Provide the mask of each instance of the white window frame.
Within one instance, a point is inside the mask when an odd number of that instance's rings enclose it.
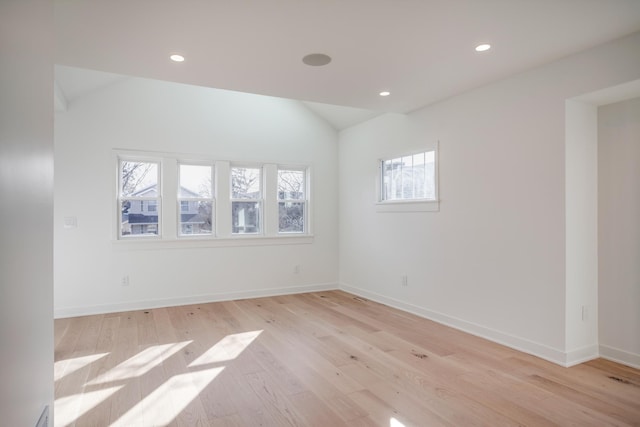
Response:
[[[377,160],[376,189],[376,212],[438,212],[440,207],[439,192],[439,153],[437,142],[435,145],[421,150],[405,152],[384,157]],[[434,152],[434,199],[425,198],[403,199],[383,199],[384,185],[384,173],[383,166],[384,162],[400,158],[428,152]]]
[[[162,219],[162,171],[163,167],[161,159],[135,156],[117,156],[117,198],[116,205],[117,227],[117,238],[123,240],[135,240],[142,239],[147,240],[151,239],[156,240],[162,238]],[[156,197],[140,197],[124,196],[122,193],[122,162],[135,162],[155,164],[157,176],[156,179]],[[122,218],[122,203],[126,201],[135,202],[140,202],[141,211],[144,211],[145,201],[148,210],[148,201],[156,201],[156,211],[158,219],[157,226],[157,234],[122,234],[123,227]]]
[[[220,160],[211,156],[182,153],[144,151],[116,148],[112,150],[113,171],[112,180],[113,185],[112,238],[114,249],[119,251],[167,249],[261,246],[310,244],[314,242],[313,230],[313,219],[311,190],[312,180],[312,168],[310,164],[284,165],[283,169],[306,169],[306,206],[305,233],[278,233],[277,171],[279,166],[277,162],[246,160]],[[158,235],[120,235],[122,228],[120,181],[121,160],[130,161],[150,162],[158,165],[158,197],[146,198],[136,198],[135,203],[150,199],[157,199],[158,219]],[[179,217],[180,213],[179,190],[179,166],[181,164],[200,164],[213,165],[213,219],[211,235],[180,235]],[[256,168],[261,170],[261,199],[238,199],[238,201],[256,201],[260,203],[261,214],[260,221],[261,233],[232,234],[231,174],[231,166]]]
[[[283,235],[301,235],[308,234],[309,226],[309,172],[308,167],[283,165],[278,165],[276,173],[276,198],[278,210],[277,224],[278,230],[278,234]],[[281,199],[278,191],[279,185],[279,170],[288,171],[302,172],[304,181],[303,183],[304,199],[286,199],[288,198]],[[281,231],[279,224],[279,204],[288,202],[295,203],[303,203],[303,231]]]
[[[215,181],[215,165],[211,162],[178,160],[177,165],[177,190],[178,190],[176,198],[177,202],[176,225],[176,232],[178,237],[190,239],[197,238],[210,238],[215,237],[216,233],[215,214],[216,210]],[[193,166],[207,166],[211,168],[211,198],[199,197],[189,198],[180,196],[180,187],[181,181],[180,170],[182,165]],[[182,234],[182,227],[181,216],[182,214],[182,202],[211,202],[211,215],[212,229],[210,234]]]
[[[236,238],[243,238],[247,236],[261,236],[265,235],[265,216],[266,216],[264,199],[265,191],[265,181],[264,164],[254,163],[231,163],[229,169],[229,202],[229,206],[231,218],[230,229],[231,227],[231,235]],[[233,233],[233,206],[234,202],[256,202],[258,206],[259,217],[258,222],[259,231],[248,233]],[[260,198],[233,198],[233,174],[232,170],[235,168],[257,169],[258,170]]]

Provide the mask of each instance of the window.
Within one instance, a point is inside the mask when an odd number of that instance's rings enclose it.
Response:
[[[261,176],[261,168],[251,167],[231,167],[231,199],[232,221],[232,234],[257,234],[261,232],[262,189]]]
[[[425,201],[436,201],[435,151],[429,151],[381,161],[381,190],[380,201],[406,201],[410,200]]]
[[[159,235],[160,212],[158,209],[161,191],[159,178],[160,170],[160,163],[156,162],[119,159],[118,187],[119,191],[118,197],[119,213],[119,236],[123,237],[135,235],[140,236]]]
[[[307,211],[306,188],[306,170],[278,169],[278,209],[279,227],[278,231],[281,233],[303,233],[306,231],[305,224],[305,216]]]
[[[124,246],[155,247],[161,243],[165,247],[211,247],[312,243],[312,201],[309,196],[310,168],[301,164],[284,166],[273,163],[235,163],[200,155],[120,150],[113,150],[114,172],[113,216],[113,238],[129,242]]]
[[[178,214],[179,232],[180,236],[195,235],[213,235],[213,210],[214,206],[213,187],[213,167],[209,165],[186,164],[182,163],[179,166],[179,178],[178,201],[179,210]]]

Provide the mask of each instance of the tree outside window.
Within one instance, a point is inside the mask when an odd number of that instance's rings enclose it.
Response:
[[[232,219],[232,234],[257,234],[261,232],[261,208],[262,204],[261,177],[261,169],[253,167],[231,167],[231,197]]]
[[[120,207],[119,228],[119,236],[123,237],[135,235],[159,235],[159,228],[160,212],[158,208],[160,199],[159,179],[160,163],[154,162],[119,159],[119,203]]]
[[[306,182],[305,177],[307,173],[303,170],[278,169],[278,193],[279,227],[279,232],[284,233],[305,233],[306,196]]]

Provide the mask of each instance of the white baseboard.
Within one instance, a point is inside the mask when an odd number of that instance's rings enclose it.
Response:
[[[324,283],[310,285],[208,294],[174,298],[122,302],[109,304],[78,307],[56,308],[54,312],[54,319],[63,318],[165,307],[244,299],[333,290],[339,289],[416,315],[436,322],[541,358],[554,363],[567,367],[600,357],[635,368],[640,369],[640,355],[604,345],[594,345],[566,352],[535,342],[504,333],[500,331],[450,316],[343,283]]]
[[[76,307],[54,308],[54,318],[62,318],[138,310],[175,306],[244,299],[313,292],[339,289],[337,283],[323,283],[310,285],[276,288],[207,294],[173,298],[148,300],[122,302],[110,304]]]
[[[340,283],[340,289],[345,291],[419,316],[436,322],[506,346],[544,359],[562,366],[569,366],[566,352],[545,345],[521,338],[493,329],[427,309],[375,293],[342,283]]]
[[[636,354],[612,347],[605,345],[601,344],[599,347],[599,353],[602,358],[626,365],[640,370],[640,354]]]
[[[587,346],[577,349],[566,352],[564,366],[568,367],[572,366],[592,360],[599,358],[599,348],[597,344]]]

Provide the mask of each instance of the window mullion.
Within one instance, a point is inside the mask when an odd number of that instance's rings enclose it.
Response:
[[[263,167],[264,188],[263,201],[264,212],[263,219],[264,234],[267,236],[277,236],[278,232],[278,220],[279,216],[278,212],[278,191],[277,174],[278,167],[274,164],[265,164]]]
[[[216,233],[216,237],[228,238],[232,236],[232,223],[230,191],[231,184],[230,165],[229,161],[216,161],[214,169],[215,178],[214,180],[216,199],[214,216]]]
[[[163,163],[162,173],[160,178],[161,184],[158,188],[161,188],[161,199],[160,203],[162,210],[161,224],[164,237],[170,239],[175,239],[177,236],[177,214],[174,207],[177,203],[178,175],[178,164],[177,159],[171,158],[164,158]]]
[[[411,184],[412,182],[411,189],[411,197],[415,199],[416,197],[416,186],[417,176],[416,178],[414,159],[412,155],[411,158]]]

